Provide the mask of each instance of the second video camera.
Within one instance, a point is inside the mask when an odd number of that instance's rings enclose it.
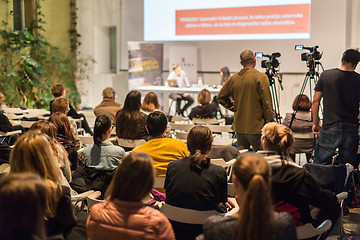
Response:
[[[308,50],[311,52],[309,53],[302,53],[301,56],[301,60],[303,61],[316,60],[320,60],[322,56],[322,53],[321,53],[317,50],[319,46],[307,47],[302,46],[304,45],[295,45],[295,50]]]
[[[256,52],[255,55],[255,57],[259,58],[263,57],[267,57],[270,59],[268,60],[262,60],[261,63],[261,67],[264,68],[271,68],[271,67],[275,68],[279,67],[279,63],[280,64],[277,58],[278,58],[282,55],[279,52],[273,53],[270,55],[263,54],[262,52]]]

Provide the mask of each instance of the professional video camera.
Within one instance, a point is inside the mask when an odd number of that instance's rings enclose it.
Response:
[[[304,45],[295,45],[295,50],[308,50],[311,52],[309,53],[302,53],[301,56],[301,60],[303,61],[316,60],[320,60],[322,56],[322,53],[321,53],[317,50],[319,46],[307,47],[302,46]]]
[[[270,59],[268,60],[262,60],[261,63],[261,67],[264,68],[271,68],[271,67],[275,68],[279,67],[279,62],[277,58],[278,58],[282,55],[279,52],[273,53],[270,55],[263,54],[262,52],[259,52],[255,53],[256,58],[267,57]]]

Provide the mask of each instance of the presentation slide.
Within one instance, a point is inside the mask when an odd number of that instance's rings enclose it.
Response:
[[[215,0],[184,0],[180,1],[168,0],[144,0],[144,41],[193,41],[216,40],[240,40],[263,39],[310,39],[310,14],[311,0],[277,0],[269,2],[268,0],[255,0],[251,1],[237,0],[229,0],[225,1]]]

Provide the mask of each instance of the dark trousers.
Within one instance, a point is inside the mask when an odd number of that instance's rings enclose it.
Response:
[[[261,134],[251,134],[237,133],[237,145],[240,150],[243,149],[249,149],[250,151],[250,146],[252,146],[253,150],[256,152],[262,149],[261,144]]]
[[[176,99],[177,103],[176,104],[176,113],[180,115],[184,115],[183,114],[186,110],[188,108],[194,103],[194,99],[189,95],[185,97],[184,95],[177,94]],[[181,102],[183,101],[187,102],[181,110]]]

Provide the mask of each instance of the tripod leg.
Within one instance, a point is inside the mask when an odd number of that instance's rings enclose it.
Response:
[[[277,123],[281,123],[280,114],[279,103],[276,89],[275,82],[275,80],[271,85],[271,92],[273,100],[273,104],[275,113],[276,121]]]

